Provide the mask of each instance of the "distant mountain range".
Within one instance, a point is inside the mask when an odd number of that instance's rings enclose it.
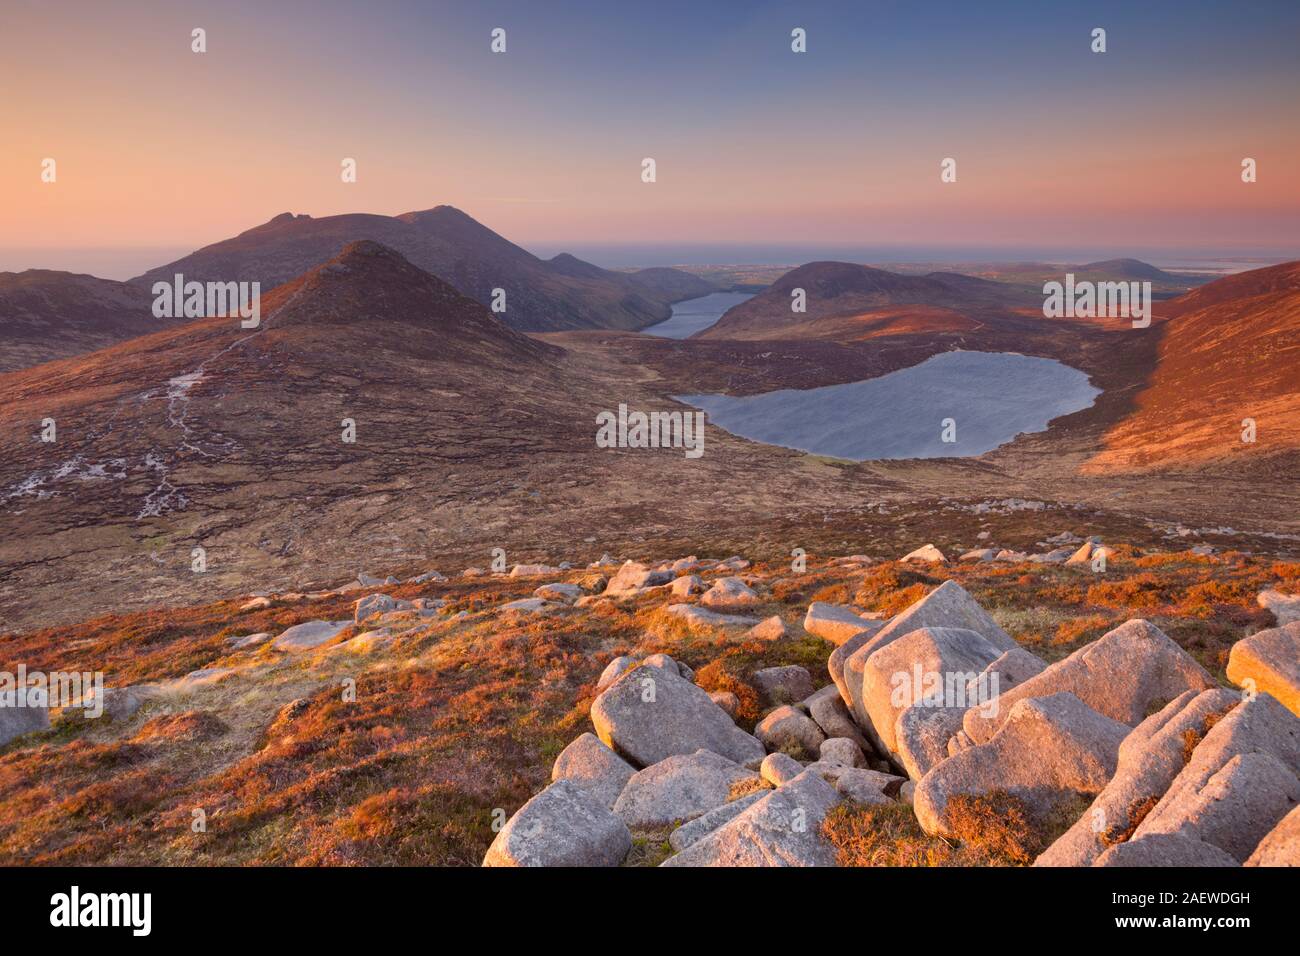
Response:
[[[350,214],[320,218],[284,213],[235,237],[204,247],[181,259],[154,269],[131,281],[149,283],[181,273],[189,280],[261,281],[264,293],[338,254],[347,243],[364,239],[375,240],[399,252],[414,265],[437,276],[484,305],[491,304],[495,288],[505,290],[505,311],[498,317],[516,330],[549,331],[579,328],[638,329],[670,317],[672,300],[712,292],[715,286],[687,273],[658,269],[629,273],[612,272],[565,254],[544,261],[512,243],[454,207],[445,205],[393,217],[367,214]]]

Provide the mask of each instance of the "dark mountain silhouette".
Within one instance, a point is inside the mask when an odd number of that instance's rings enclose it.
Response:
[[[181,259],[145,273],[136,280],[150,282],[182,274],[188,280],[261,281],[264,293],[338,254],[347,243],[362,239],[377,241],[396,250],[416,266],[440,278],[482,304],[492,304],[495,289],[505,290],[505,311],[497,316],[513,328],[534,331],[592,328],[636,329],[668,318],[670,299],[619,273],[613,273],[567,255],[547,261],[534,256],[453,207],[446,206],[394,216],[351,214],[320,218],[284,213],[240,235],[205,247]]]

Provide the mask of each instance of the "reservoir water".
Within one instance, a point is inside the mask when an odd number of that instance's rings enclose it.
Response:
[[[707,412],[710,423],[747,439],[841,459],[862,460],[977,456],[1008,442],[1019,434],[1045,430],[1050,420],[1091,406],[1100,390],[1091,385],[1085,373],[1054,360],[1011,353],[952,351],[933,356],[920,364],[869,380],[802,390],[788,389],[742,397],[714,394],[675,396],[679,400]],[[945,420],[952,419],[956,442],[944,442]]]
[[[681,301],[673,305],[671,318],[641,330],[644,334],[678,339],[685,338],[714,324],[729,309],[753,297],[750,293],[719,292],[693,299]]]

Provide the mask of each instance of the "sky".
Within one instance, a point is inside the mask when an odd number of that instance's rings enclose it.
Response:
[[[592,259],[726,260],[728,249],[804,248],[1027,253],[1068,249],[1198,255],[1300,254],[1300,55],[1300,2],[798,2],[295,2],[78,2],[2,0],[0,27],[0,268],[81,268],[101,274],[146,267],[264,222],[279,213],[407,212],[448,202],[519,244],[547,255],[570,248]],[[1258,161],[1258,182],[1241,183],[1244,157]],[[794,27],[807,30],[807,53],[790,51]],[[940,162],[956,159],[957,182],[941,183]],[[191,52],[191,30],[206,30],[207,53]],[[343,159],[357,160],[357,182],[341,182]],[[1107,52],[1090,51],[1095,27],[1106,29]],[[506,30],[506,53],[492,53],[490,32]],[[645,157],[656,159],[657,182],[641,182]],[[56,160],[56,182],[40,181],[45,158]]]

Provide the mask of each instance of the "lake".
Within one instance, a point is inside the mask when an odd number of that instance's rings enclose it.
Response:
[[[681,301],[673,305],[671,318],[641,330],[644,334],[678,339],[685,338],[714,324],[729,309],[751,298],[751,293],[720,292],[693,299]]]
[[[1089,407],[1101,391],[1090,384],[1086,374],[1054,360],[1011,353],[952,351],[936,355],[919,364],[869,380],[802,390],[788,389],[742,397],[713,394],[674,396],[681,401],[705,411],[711,423],[743,438],[836,458],[862,460],[977,456],[1008,442],[1020,434],[1045,430],[1051,419]],[[941,441],[945,418],[955,420],[955,443]]]

